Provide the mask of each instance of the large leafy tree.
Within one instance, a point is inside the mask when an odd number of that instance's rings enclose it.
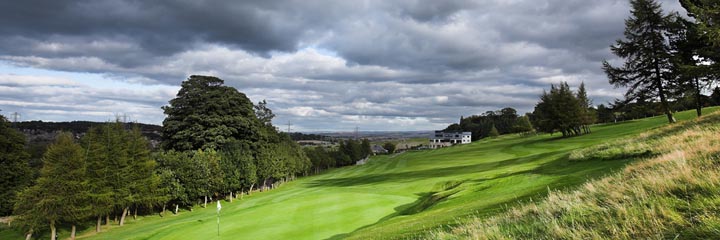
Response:
[[[614,67],[608,61],[603,61],[603,69],[609,78],[609,82],[617,87],[629,87],[625,95],[627,100],[632,100],[641,95],[647,95],[660,98],[662,108],[670,123],[674,123],[675,119],[669,105],[669,91],[673,86],[672,55],[669,43],[669,25],[676,14],[666,15],[662,12],[661,5],[654,0],[631,0],[631,15],[625,22],[626,27],[624,33],[625,39],[620,39],[611,47],[612,53],[626,60],[622,67]]]
[[[31,170],[28,164],[30,156],[24,149],[25,143],[25,137],[19,132],[11,127],[9,123],[5,117],[0,115],[0,216],[9,215],[12,211],[17,192],[26,187],[31,182]]]
[[[242,93],[231,87],[223,85],[224,81],[215,77],[193,75],[183,82],[177,96],[169,102],[169,105],[162,108],[167,116],[163,122],[163,148],[167,150],[173,149],[178,151],[204,149],[212,148],[219,149],[225,144],[237,140],[246,140],[253,141],[258,139],[257,132],[258,120],[255,115],[252,102]]]

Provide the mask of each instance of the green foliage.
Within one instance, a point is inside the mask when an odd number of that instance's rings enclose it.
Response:
[[[583,94],[584,88],[580,88],[579,94],[574,95],[567,83],[563,82],[556,86],[552,84],[550,92],[544,92],[534,110],[533,115],[535,123],[533,124],[541,131],[551,133],[555,131],[560,131],[565,136],[581,135],[589,132],[588,123],[593,119],[589,116],[588,105],[589,100]]]
[[[609,78],[609,82],[617,87],[628,87],[625,97],[629,101],[641,96],[659,97],[664,111],[670,123],[675,122],[668,101],[669,89],[673,89],[674,81],[671,49],[668,43],[670,25],[674,15],[664,15],[660,5],[654,0],[631,0],[631,15],[625,22],[626,28],[624,34],[626,40],[617,40],[616,44],[611,47],[612,53],[626,60],[622,67],[614,67],[606,61],[603,62],[603,69]]]
[[[252,102],[242,93],[231,87],[223,86],[224,81],[216,77],[192,75],[182,83],[182,87],[175,98],[170,101],[168,106],[162,108],[167,116],[163,123],[163,148],[167,150],[173,149],[178,151],[204,149],[219,149],[225,144],[237,140],[255,141],[259,139],[258,132],[259,122],[255,115]]]
[[[192,157],[192,161],[197,171],[195,175],[200,179],[199,185],[194,188],[196,197],[205,196],[213,196],[222,191],[223,181],[224,178],[223,173],[220,167],[221,156],[218,152],[212,149],[204,150],[199,150],[195,151]]]
[[[363,139],[361,142],[360,149],[361,147],[361,155],[365,157],[371,156],[372,154],[372,150],[370,141],[367,139]]]
[[[720,86],[714,88],[712,93],[710,97],[714,105],[720,105]]]
[[[16,214],[32,226],[41,220],[52,225],[62,222],[75,223],[90,215],[90,207],[88,203],[88,182],[86,176],[86,166],[84,152],[81,146],[73,142],[73,134],[61,133],[45,154],[43,158],[43,168],[35,186],[23,191],[20,196],[22,203],[16,204]],[[37,201],[31,204],[27,201]]]
[[[681,3],[691,17],[695,18],[699,25],[699,29],[702,37],[705,38],[716,47],[720,45],[720,4],[714,0],[680,0]]]
[[[517,128],[520,117],[514,108],[507,107],[496,111],[488,111],[479,115],[475,115],[465,118],[461,116],[459,124],[455,123],[448,126],[444,131],[449,132],[472,132],[472,137],[474,141],[488,136],[494,125],[499,134],[518,133],[523,131]]]
[[[24,149],[25,141],[25,137],[19,132],[11,128],[9,123],[5,117],[0,115],[0,206],[0,216],[4,216],[9,215],[12,211],[14,203],[16,200],[16,194],[21,190],[30,184],[32,174],[28,163],[30,156]]]
[[[524,132],[530,132],[534,130],[534,129],[530,120],[529,116],[520,116],[515,127],[515,131],[523,133]]]
[[[490,130],[488,134],[489,137],[496,137],[500,135],[498,131],[495,127],[494,125],[493,125]]]
[[[396,149],[396,145],[394,143],[390,142],[385,142],[387,143],[384,143],[382,147],[387,150],[389,154],[390,154],[394,153]]]
[[[257,103],[259,104],[253,106],[254,111],[257,118],[260,122],[261,123],[268,126],[272,124],[272,120],[275,116],[275,115],[272,111],[272,110],[267,107],[267,102],[264,100],[261,101]]]
[[[163,184],[168,186],[167,192],[169,193],[169,202],[187,206],[195,203],[192,201],[199,199],[201,190],[204,187],[203,180],[198,172],[202,171],[193,161],[192,152],[179,152],[171,150],[166,152],[159,153],[156,157],[158,164],[158,168]]]

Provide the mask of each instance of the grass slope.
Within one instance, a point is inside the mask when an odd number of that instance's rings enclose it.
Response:
[[[581,188],[572,191],[551,193],[544,201],[523,205],[489,218],[478,218],[467,224],[460,225],[448,233],[438,232],[431,239],[456,239],[460,238],[481,239],[720,239],[720,133],[720,114],[714,113],[694,121],[669,126],[621,141],[597,146],[573,152],[569,159],[580,162],[595,161],[615,156],[643,156],[645,160],[632,163],[619,172],[600,179],[585,183]]]
[[[516,206],[518,202],[545,197],[550,189],[565,189],[605,175],[612,171],[622,168],[633,159],[614,159],[610,161],[568,161],[569,153],[574,150],[613,141],[623,137],[635,135],[667,124],[665,118],[661,116],[621,123],[593,126],[593,134],[565,139],[544,135],[528,137],[503,136],[466,145],[430,151],[408,152],[399,155],[374,157],[367,165],[337,169],[282,185],[279,189],[253,195],[232,203],[224,202],[221,219],[221,239],[358,239],[415,238],[438,228],[449,229],[470,220],[475,216],[486,216]],[[157,216],[140,217],[136,220],[129,219],[124,227],[113,227],[99,234],[94,234],[91,228],[84,231],[80,238],[89,239],[207,239],[216,237],[216,218],[214,206],[207,209],[196,208],[194,212],[183,211],[177,216],[172,215],[161,218]],[[694,112],[682,112],[676,116],[680,121],[693,118]],[[0,230],[0,236],[12,233]],[[716,108],[704,110],[710,113]]]

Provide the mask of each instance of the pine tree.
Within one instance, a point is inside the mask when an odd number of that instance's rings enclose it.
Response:
[[[107,224],[109,224],[109,215],[112,213],[114,204],[113,197],[114,195],[113,186],[110,178],[113,171],[109,162],[111,158],[119,156],[111,156],[108,152],[111,147],[109,135],[112,134],[106,126],[96,126],[89,129],[83,138],[81,143],[85,150],[85,155],[87,163],[87,177],[89,181],[90,199],[91,211],[93,216],[97,217],[96,232],[100,232],[103,215],[106,217]]]
[[[626,28],[624,34],[626,40],[617,40],[616,44],[611,47],[612,53],[626,60],[622,67],[614,67],[606,61],[603,62],[603,69],[609,78],[609,82],[617,87],[629,87],[625,95],[627,99],[631,100],[642,94],[652,94],[660,99],[662,108],[670,123],[676,122],[668,102],[668,89],[672,88],[673,78],[670,47],[667,41],[669,25],[673,15],[664,15],[660,5],[654,0],[630,0],[632,8],[630,18],[625,21]]]
[[[166,197],[162,194],[163,192],[159,185],[160,181],[159,176],[155,174],[155,170],[157,163],[150,156],[149,143],[141,133],[139,128],[136,126],[130,131],[126,131],[126,142],[129,160],[128,166],[129,166],[126,180],[129,188],[128,194],[125,198],[129,206],[133,206],[133,218],[136,219],[137,215],[137,209],[140,207],[151,208],[157,206],[166,201]],[[125,217],[122,217],[119,225],[123,226]]]
[[[88,181],[86,177],[86,166],[84,152],[80,145],[73,142],[73,136],[68,133],[61,133],[57,137],[55,142],[49,147],[43,158],[43,167],[41,170],[41,174],[34,189],[29,191],[31,193],[36,193],[40,194],[39,201],[31,208],[35,209],[25,212],[32,214],[40,214],[42,215],[29,218],[41,218],[48,222],[51,230],[51,239],[55,240],[56,225],[62,222],[67,222],[72,224],[72,236],[74,239],[75,233],[75,224],[90,215],[88,200]]]
[[[590,111],[592,104],[591,100],[588,98],[587,93],[584,82],[582,82],[578,89],[577,96],[576,95],[579,105],[580,124],[582,125],[582,130],[586,133],[590,133],[590,125],[594,123],[596,118],[594,113]]]
[[[699,25],[699,29],[703,37],[707,39],[713,46],[720,46],[720,3],[716,0],[680,0],[683,7],[687,10],[689,15],[695,19]]]
[[[0,147],[0,175],[0,216],[8,216],[12,211],[14,202],[16,201],[16,194],[21,190],[30,184],[31,178],[31,170],[28,164],[30,156],[25,150],[25,139],[24,135],[16,130],[11,128],[10,124],[5,117],[0,115]]]
[[[492,126],[488,134],[489,137],[496,137],[500,135],[496,127],[494,126],[496,125],[492,125]]]

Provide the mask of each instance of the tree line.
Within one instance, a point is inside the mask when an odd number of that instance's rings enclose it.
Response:
[[[517,110],[511,107],[507,107],[496,111],[488,111],[479,115],[474,115],[467,117],[461,117],[459,123],[449,125],[444,131],[451,132],[457,132],[461,131],[466,132],[472,132],[472,137],[474,141],[482,138],[495,136],[503,134],[518,133],[523,133],[533,131],[533,127],[529,120],[529,116],[524,116],[518,115]]]

